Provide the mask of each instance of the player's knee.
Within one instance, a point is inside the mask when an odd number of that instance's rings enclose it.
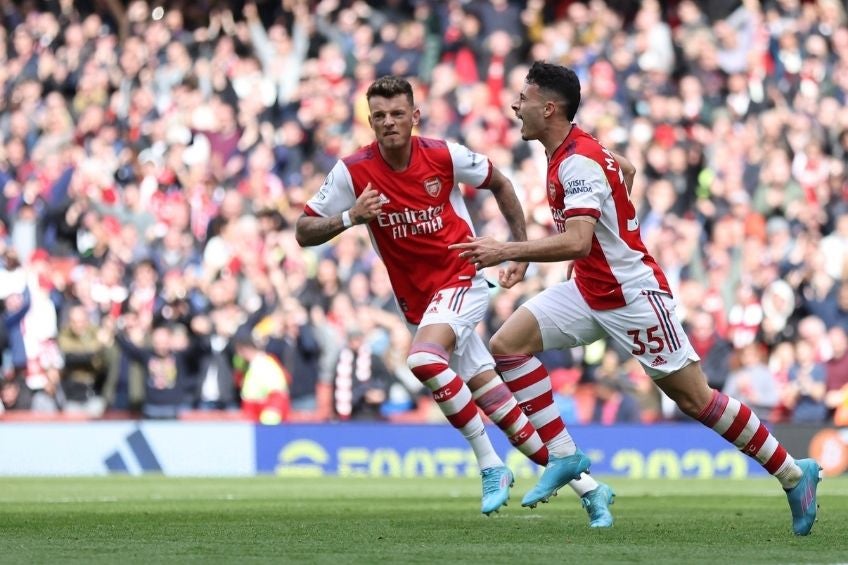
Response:
[[[691,417],[696,418],[711,401],[714,391],[708,386],[706,378],[697,362],[690,364],[663,380],[664,385],[660,385],[663,390],[677,405],[681,411]]]
[[[701,410],[701,408],[693,397],[688,395],[679,395],[677,399],[675,400],[677,405],[683,413],[693,418],[697,417]]]
[[[511,342],[508,336],[499,331],[494,334],[490,340],[489,343],[490,350],[493,355],[509,355],[514,351]]]
[[[680,390],[675,392],[671,397],[683,413],[693,418],[697,418],[710,401],[713,390],[706,387],[704,391],[699,388],[688,390]]]
[[[423,382],[437,375],[447,369],[449,356],[446,350],[437,344],[427,343],[419,343],[413,345],[409,352],[407,359],[407,366],[418,379]]]

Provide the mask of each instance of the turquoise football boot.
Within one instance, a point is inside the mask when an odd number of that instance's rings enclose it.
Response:
[[[514,476],[511,470],[504,466],[499,466],[485,469],[481,471],[482,481],[482,495],[481,512],[488,516],[493,512],[497,512],[501,506],[506,506],[509,498],[509,490],[514,483]]]
[[[816,491],[822,476],[822,469],[814,459],[804,459],[795,461],[804,473],[797,485],[790,489],[785,489],[791,510],[793,531],[796,535],[805,536],[809,534],[816,519],[817,510]]]
[[[547,465],[536,485],[522,498],[522,506],[533,508],[540,502],[548,502],[549,498],[556,495],[557,491],[569,482],[577,478],[590,467],[591,461],[579,448],[574,454],[563,457],[550,457]]]
[[[581,498],[581,504],[586,510],[589,516],[591,528],[608,528],[613,526],[613,517],[608,507],[614,504],[615,494],[612,488],[605,484],[599,482],[598,487],[584,494]]]

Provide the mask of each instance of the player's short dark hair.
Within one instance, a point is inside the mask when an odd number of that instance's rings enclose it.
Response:
[[[579,79],[574,71],[564,66],[539,61],[535,61],[529,70],[526,77],[526,82],[537,86],[560,96],[565,104],[567,117],[569,121],[573,120],[579,106],[581,98]]]
[[[392,75],[388,75],[379,78],[370,85],[366,93],[366,99],[370,100],[373,97],[377,96],[387,98],[392,98],[399,95],[405,95],[412,106],[414,103],[413,90],[411,85],[406,79]]]

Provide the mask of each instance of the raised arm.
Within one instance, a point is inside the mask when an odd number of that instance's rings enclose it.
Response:
[[[617,162],[622,172],[628,193],[631,193],[636,172],[635,166],[627,159],[622,155],[611,150],[608,150]]]

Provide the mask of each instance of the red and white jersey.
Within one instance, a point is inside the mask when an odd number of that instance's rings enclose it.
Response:
[[[566,138],[549,159],[547,176],[548,198],[556,227],[560,233],[565,232],[565,223],[568,218],[578,216],[591,216],[597,220],[591,250],[588,256],[575,261],[575,283],[586,301],[594,310],[607,310],[621,307],[631,302],[645,289],[671,293],[667,279],[655,260],[648,253],[641,239],[635,208],[630,200],[622,172],[614,157],[594,138],[574,125]]]
[[[430,300],[441,289],[470,285],[475,276],[480,276],[472,265],[447,248],[450,244],[463,242],[474,233],[470,217],[457,184],[462,183],[476,187],[485,186],[490,178],[493,167],[487,158],[455,143],[413,136],[410,162],[406,169],[396,172],[385,162],[375,142],[338,161],[315,196],[306,204],[305,213],[314,216],[330,217],[351,208],[368,183],[378,192],[383,203],[381,212],[368,226],[373,244],[386,266],[398,304],[409,322],[415,324],[419,323]]]

